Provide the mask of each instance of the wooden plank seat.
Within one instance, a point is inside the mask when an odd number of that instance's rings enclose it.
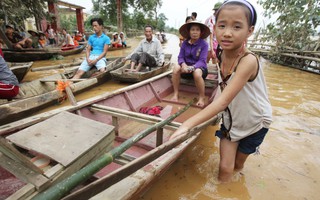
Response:
[[[68,112],[62,112],[44,121],[13,134],[1,139],[0,156],[7,159],[1,159],[0,165],[13,174],[29,184],[20,189],[20,191],[12,195],[9,199],[22,199],[26,196],[30,196],[30,192],[35,194],[44,189],[79,170],[88,163],[108,151],[112,148],[115,135],[113,126],[82,117]],[[15,145],[30,153],[39,154],[51,159],[51,164],[49,168],[45,170],[38,169],[30,160],[27,156],[19,152],[14,146]],[[32,172],[33,177],[27,172]]]

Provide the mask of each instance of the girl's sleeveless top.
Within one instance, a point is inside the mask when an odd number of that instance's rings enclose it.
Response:
[[[230,127],[230,122],[232,121],[232,125],[229,134],[230,132],[231,141],[237,141],[252,134],[253,134],[263,128],[269,128],[272,121],[272,108],[268,97],[265,79],[257,57],[258,67],[258,71],[257,75],[254,80],[247,82],[242,89],[236,96],[228,106],[231,114],[232,119],[230,120],[229,114],[225,110],[223,115],[224,119],[224,124],[226,128]],[[226,83],[228,84],[232,79],[235,75],[237,66],[231,76]],[[241,59],[249,54],[252,54],[256,57],[253,53],[248,53],[243,56],[238,63],[242,60]]]

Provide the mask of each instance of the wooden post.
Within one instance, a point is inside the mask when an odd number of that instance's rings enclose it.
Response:
[[[48,9],[49,13],[53,14],[55,16],[51,18],[53,19],[53,20],[51,24],[53,29],[56,30],[56,31],[61,29],[60,26],[60,19],[58,10],[58,6],[57,3],[54,2],[56,1],[50,0],[48,2]]]
[[[112,116],[112,124],[115,128],[115,135],[118,136],[119,136],[119,131],[118,118],[114,116]]]
[[[122,18],[122,13],[121,0],[117,0],[117,28],[119,32],[122,32],[123,31]]]
[[[83,11],[82,9],[76,9],[76,13],[77,25],[78,31],[82,33],[83,35],[85,31],[84,25],[83,12]]]
[[[163,142],[163,128],[159,128],[160,129],[157,129],[156,143],[156,147],[160,146]]]

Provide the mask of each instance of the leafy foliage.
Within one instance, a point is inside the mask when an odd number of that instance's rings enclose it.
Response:
[[[23,21],[27,18],[31,17],[35,17],[36,19],[40,19],[46,17],[48,17],[48,13],[43,9],[48,6],[47,5],[47,1],[45,0],[1,0],[0,3],[0,17],[3,19],[7,16],[10,23],[16,23],[19,25],[23,24]]]
[[[158,8],[162,6],[162,0],[121,0],[122,12],[123,22],[125,25],[124,29],[142,29],[147,23],[159,29],[158,24],[160,24],[162,28],[167,19],[163,13],[161,18],[159,13],[159,19],[157,13]],[[113,25],[117,25],[117,4],[116,0],[92,0],[93,4],[93,8],[95,15],[99,15],[103,19],[106,24]],[[131,12],[128,11],[133,11],[133,15]]]
[[[267,25],[267,29],[263,31],[265,36],[264,40],[268,40],[276,42],[276,45],[280,47],[287,47],[287,46],[299,49],[309,48],[308,47],[311,41],[311,37],[316,33],[316,29],[319,28],[320,22],[320,4],[319,0],[259,0],[258,3],[262,5],[265,10],[264,16],[269,17],[274,16],[278,16],[276,21]]]

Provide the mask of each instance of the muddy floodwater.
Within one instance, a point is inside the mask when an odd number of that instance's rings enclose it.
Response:
[[[273,122],[269,132],[260,148],[260,154],[249,157],[242,173],[235,174],[232,182],[225,184],[218,183],[217,178],[219,158],[219,139],[213,136],[217,127],[208,127],[201,136],[173,165],[141,198],[145,200],[188,200],[235,199],[244,200],[248,199],[261,200],[279,199],[283,200],[313,200],[320,199],[320,96],[320,76],[287,67],[272,64],[262,58],[260,59],[266,78],[270,99],[273,109]],[[82,100],[107,91],[111,91],[129,85],[112,81],[108,81],[104,84],[89,91],[76,96],[77,101]],[[176,63],[179,50],[178,44],[179,40],[175,35],[168,35],[169,40],[164,46],[164,52],[173,54],[172,61]],[[43,66],[66,62],[73,59],[83,57],[84,53],[75,56],[67,57],[63,60],[55,61],[45,61],[35,62],[34,67]],[[46,72],[30,72],[25,79],[25,81],[57,72],[51,70]],[[131,52],[133,48],[127,50],[108,52],[108,57],[124,56]],[[141,38],[129,39],[130,46],[136,46]],[[71,104],[66,100],[62,105],[55,105],[45,110]]]

